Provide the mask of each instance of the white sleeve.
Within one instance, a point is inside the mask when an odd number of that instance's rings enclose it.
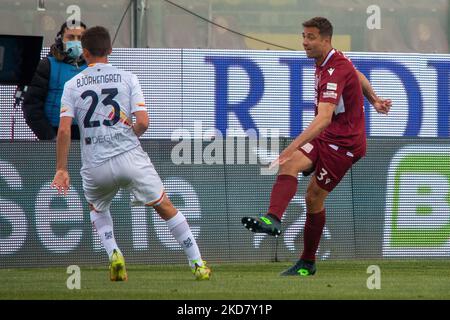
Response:
[[[61,100],[60,117],[70,117],[74,118],[74,111],[75,105],[73,97],[73,89],[72,91],[70,87],[68,87],[68,81],[64,86],[64,88]]]
[[[147,109],[145,105],[145,101],[144,96],[142,92],[140,84],[136,75],[132,74],[131,79],[131,98],[130,96],[131,104],[131,113],[133,113],[137,111],[147,111]]]

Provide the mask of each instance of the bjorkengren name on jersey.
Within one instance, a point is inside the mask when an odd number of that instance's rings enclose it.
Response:
[[[121,76],[120,74],[104,74],[106,75],[101,75],[91,76],[87,75],[77,79],[77,87],[79,88],[83,86],[88,85],[107,83],[117,83],[122,81]]]

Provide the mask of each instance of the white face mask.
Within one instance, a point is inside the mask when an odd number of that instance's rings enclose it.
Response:
[[[68,41],[64,43],[66,48],[65,52],[66,51],[68,55],[68,56],[74,59],[78,59],[81,55],[82,54],[82,50],[81,41]]]

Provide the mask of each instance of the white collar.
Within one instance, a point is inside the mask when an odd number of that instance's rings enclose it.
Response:
[[[332,51],[331,49],[327,56],[323,63],[322,63],[320,67],[323,67],[328,61],[331,57],[336,51],[333,47]]]

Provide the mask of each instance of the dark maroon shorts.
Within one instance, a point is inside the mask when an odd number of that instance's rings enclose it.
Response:
[[[345,175],[352,165],[360,159],[344,148],[328,143],[318,139],[314,139],[309,143],[306,144],[302,147],[298,149],[313,162],[313,168],[311,171],[302,173],[306,176],[314,172],[318,185],[323,189],[330,192],[335,188]]]

